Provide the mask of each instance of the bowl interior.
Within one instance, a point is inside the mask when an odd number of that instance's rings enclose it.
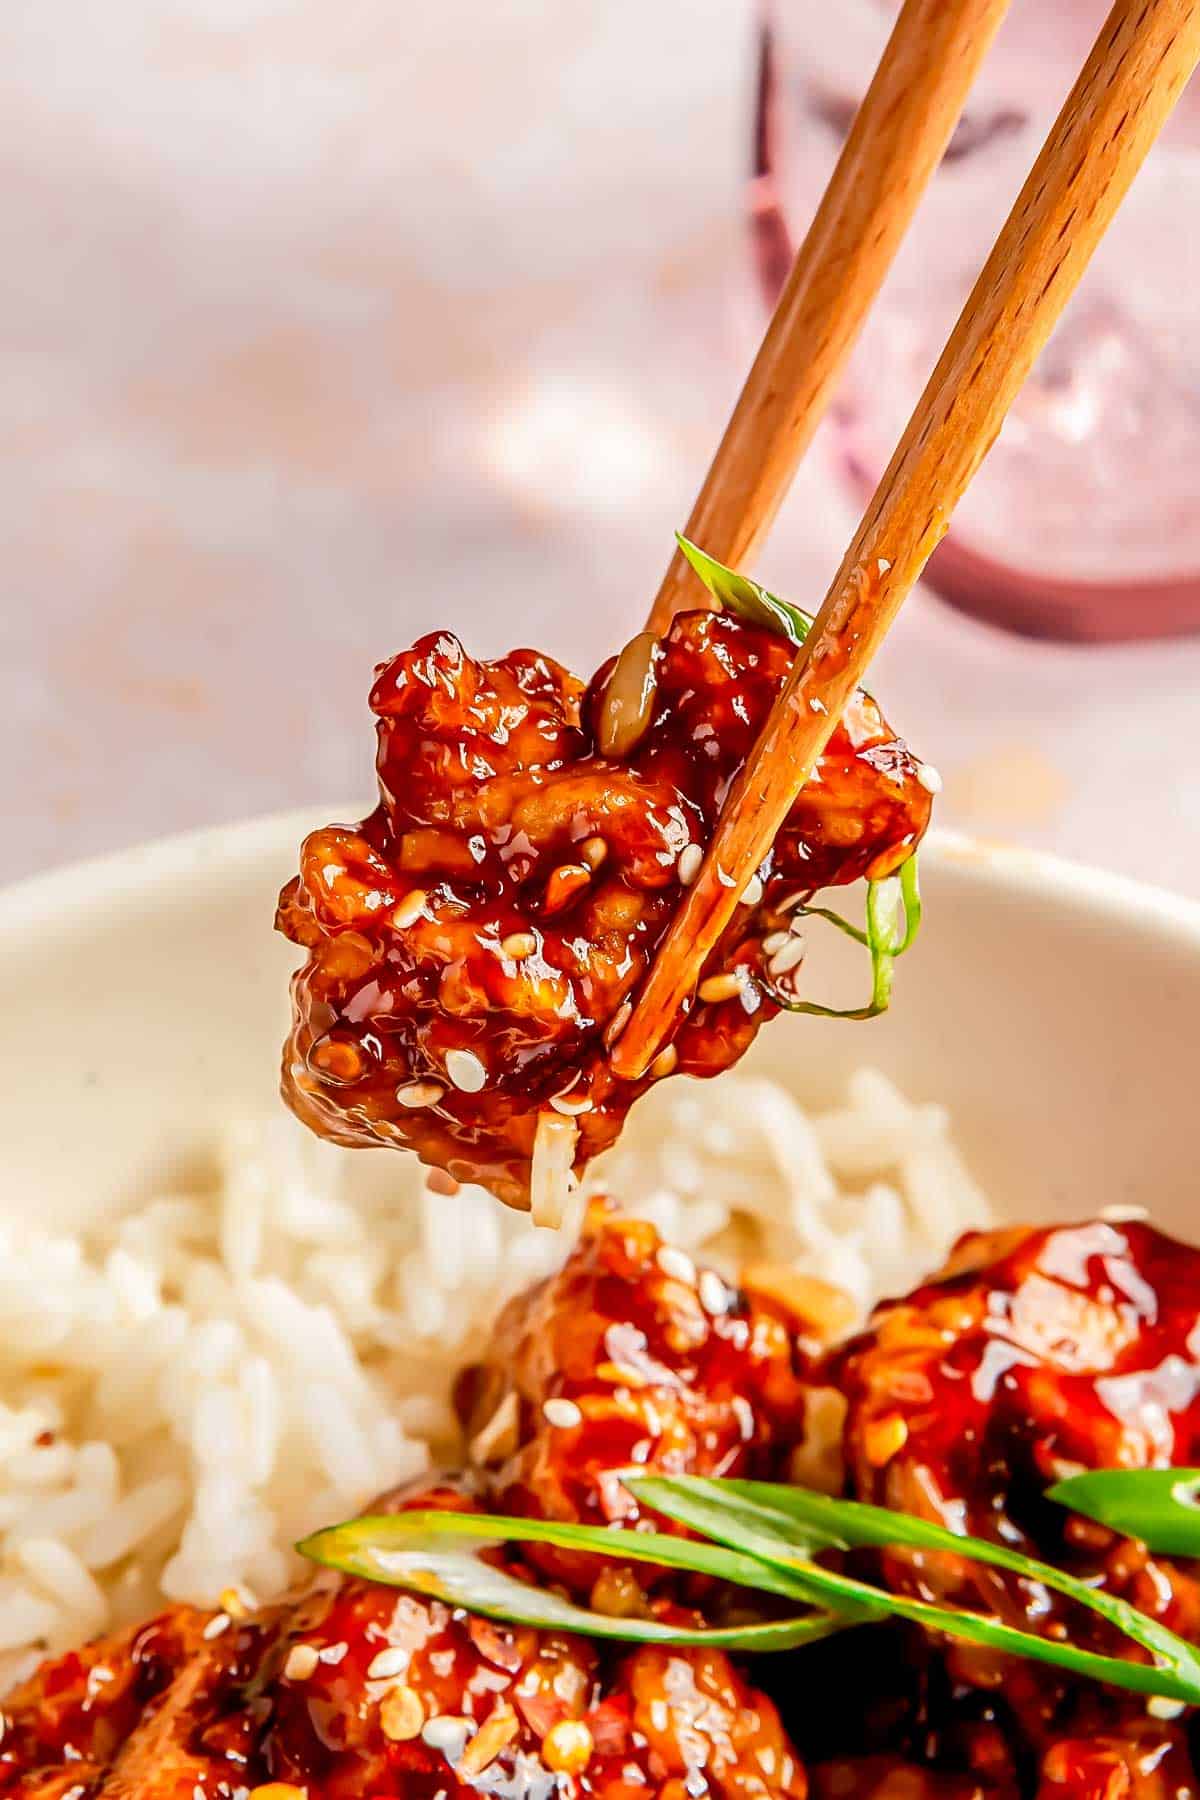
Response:
[[[1001,1215],[1023,1218],[1065,1217],[1113,1204],[1146,1204],[1165,1227],[1192,1236],[1191,1122],[1195,1101],[1193,1022],[1200,1014],[1200,906],[1042,858],[941,838],[923,855],[926,929],[899,969],[892,1013],[866,1025],[786,1017],[760,1035],[751,1066],[821,1104],[836,1100],[852,1068],[867,1063],[884,1070],[912,1099],[945,1101],[967,1159]],[[312,817],[291,815],[178,839],[29,882],[0,896],[0,1125],[8,1154],[7,1207],[36,1210],[45,1223],[77,1224],[188,1172],[229,1119],[277,1106],[276,1075],[294,953],[271,929],[275,893],[294,869],[296,844]],[[855,1003],[867,977],[863,955],[833,931],[820,937],[820,982]],[[386,1175],[383,1154],[360,1158],[364,1180]]]

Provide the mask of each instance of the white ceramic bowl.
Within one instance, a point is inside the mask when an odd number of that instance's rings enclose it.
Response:
[[[923,855],[927,918],[922,938],[900,968],[892,1013],[868,1026],[783,1018],[760,1035],[753,1062],[799,1094],[835,1099],[851,1067],[868,1061],[891,1075],[911,1098],[946,1100],[970,1163],[1002,1214],[1033,1218],[1082,1214],[1103,1204],[1142,1203],[1167,1227],[1194,1236],[1193,1134],[1200,1105],[1194,1044],[1200,1011],[1200,905],[1041,856],[987,848],[942,836]],[[272,906],[312,815],[286,815],[168,840],[34,880],[0,894],[0,1134],[5,1150],[5,1204],[63,1224],[131,1199],[202,1154],[222,1120],[273,1105],[293,950],[272,933]],[[829,932],[829,980],[857,999],[866,973],[848,942]]]

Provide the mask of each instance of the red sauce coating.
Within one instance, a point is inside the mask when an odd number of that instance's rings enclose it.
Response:
[[[506,1800],[804,1800],[808,1780],[823,1800],[1195,1800],[1191,1718],[1158,1716],[1144,1701],[1024,1663],[948,1646],[901,1626],[863,1630],[755,1667],[773,1701],[720,1652],[619,1646],[483,1621],[433,1601],[359,1581],[322,1578],[309,1594],[213,1631],[209,1616],[185,1608],[47,1664],[5,1703],[0,1746],[0,1797],[25,1800],[247,1800],[371,1800],[468,1800],[472,1792]],[[822,1360],[781,1309],[738,1296],[729,1307],[646,1227],[595,1208],[567,1269],[507,1309],[487,1363],[463,1377],[462,1398],[471,1414],[516,1397],[515,1441],[473,1478],[491,1506],[595,1519],[616,1499],[631,1450],[648,1466],[776,1472],[796,1433],[797,1397],[805,1378],[836,1381],[848,1400],[846,1448],[853,1489],[1025,1547],[1107,1585],[1194,1639],[1200,1638],[1194,1571],[1049,1506],[1043,1490],[1066,1467],[1200,1462],[1200,1254],[1142,1225],[1105,1223],[969,1236],[942,1275],[878,1311],[868,1331]],[[1084,1642],[1090,1626],[1026,1584],[983,1578],[957,1559],[886,1556],[883,1577],[909,1590],[986,1606],[1035,1630],[1068,1626]],[[692,1624],[688,1591],[639,1568],[635,1610]],[[612,1413],[611,1331],[624,1323],[644,1338],[618,1347],[652,1377]],[[395,1496],[387,1505],[478,1506],[468,1483]],[[537,1578],[591,1582],[592,1571],[573,1563],[522,1567]],[[543,1407],[556,1398],[578,1406],[581,1423],[555,1427]]]
[[[868,1331],[831,1359],[824,1372],[847,1396],[846,1459],[854,1494],[1025,1551],[1118,1594],[1192,1641],[1200,1640],[1200,1571],[1195,1564],[1161,1557],[1044,1499],[1047,1486],[1078,1469],[1190,1465],[1200,1460],[1200,1253],[1145,1224],[1099,1221],[970,1235],[961,1241],[944,1272],[903,1300],[879,1308]],[[1015,1731],[1040,1755],[1046,1795],[1181,1792],[1195,1779],[1180,1728],[1147,1716],[1145,1703],[974,1647],[949,1648],[946,1663],[960,1681],[1001,1694]],[[879,1558],[887,1584],[926,1597],[985,1608],[1031,1631],[1069,1632],[1072,1641],[1122,1655],[1140,1655],[1128,1641],[1043,1586],[954,1558],[895,1551]]]
[[[868,1332],[834,1357],[831,1373],[850,1401],[845,1442],[854,1491],[859,1494],[1031,1552],[1070,1553],[1063,1531],[1069,1515],[1041,1498],[1046,1486],[1080,1468],[1188,1465],[1200,1459],[1200,1253],[1143,1224],[1096,1221],[1077,1225],[970,1235],[958,1245],[945,1272],[901,1301],[879,1308]],[[1100,1545],[1093,1527],[1077,1527],[1080,1555]]]
[[[615,1139],[629,1106],[647,1084],[617,1082],[608,1065],[605,1035],[646,969],[680,902],[680,853],[709,841],[721,806],[795,655],[786,640],[724,614],[682,615],[657,653],[655,703],[645,733],[625,761],[606,760],[595,748],[595,722],[610,664],[587,689],[551,659],[523,649],[491,663],[473,661],[450,633],[433,633],[380,667],[370,701],[378,719],[379,806],[362,824],[317,830],[302,845],[300,872],[281,895],[277,926],[309,954],[293,982],[294,1021],[282,1064],[286,1101],[312,1129],[344,1145],[405,1147],[457,1179],[481,1181],[510,1204],[527,1207],[536,1118],[560,1096],[576,1120],[576,1169]],[[770,974],[761,939],[790,922],[780,903],[802,892],[892,872],[909,856],[927,826],[931,802],[915,761],[866,694],[857,693],[764,865],[764,898],[740,910],[707,973],[744,969],[746,985],[727,998],[695,1003],[675,1035],[673,1067],[710,1076],[737,1061],[763,1022],[795,991],[796,969]]]
[[[203,1614],[173,1616],[43,1667],[33,1683],[9,1699],[0,1756],[0,1794],[16,1797],[119,1796],[127,1800],[237,1800],[262,1789],[261,1800],[463,1799],[486,1794],[498,1800],[700,1800],[805,1800],[806,1780],[772,1705],[719,1651],[646,1646],[627,1651],[560,1634],[493,1624],[443,1604],[357,1580],[329,1579],[304,1598],[205,1639]],[[467,1506],[461,1494],[446,1489],[404,1496],[397,1504]]]
[[[178,1606],[140,1627],[107,1637],[45,1664],[4,1700],[0,1746],[0,1794],[19,1800],[86,1800],[101,1793],[116,1800],[152,1795],[156,1800],[230,1800],[245,1789],[259,1705],[248,1696],[274,1634],[273,1621],[229,1625],[215,1637],[205,1635],[213,1615]]]
[[[733,1800],[804,1800],[805,1780],[771,1703],[749,1686],[722,1652],[642,1646],[629,1653],[564,1635],[511,1628],[471,1619],[440,1604],[357,1582],[342,1583],[291,1641],[345,1654],[303,1682],[279,1682],[262,1754],[271,1775],[333,1800],[369,1794],[415,1796],[490,1794],[501,1800],[554,1800],[555,1796],[595,1795],[614,1800],[710,1793]],[[490,1725],[496,1752],[473,1768],[470,1732]],[[374,1681],[368,1673],[386,1649],[396,1650],[395,1673]],[[439,1721],[436,1743],[418,1735],[417,1717]],[[399,1742],[387,1733],[415,1728]]]

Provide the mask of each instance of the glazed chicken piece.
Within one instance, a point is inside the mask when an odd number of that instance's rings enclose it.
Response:
[[[636,1523],[639,1508],[620,1478],[623,1471],[779,1477],[801,1428],[802,1362],[819,1347],[813,1321],[768,1295],[742,1293],[661,1239],[655,1228],[596,1201],[589,1208],[579,1243],[560,1271],[509,1303],[497,1322],[486,1363],[465,1372],[457,1390],[471,1452],[488,1469],[493,1501],[502,1511],[598,1525]],[[667,1572],[628,1568],[543,1545],[527,1545],[524,1555],[552,1579],[587,1593],[600,1611],[638,1606],[640,1588],[659,1584]]]
[[[750,1686],[720,1651],[647,1647],[619,1652],[566,1635],[501,1626],[385,1586],[330,1577],[293,1605],[241,1622],[181,1613],[43,1668],[29,1689],[11,1697],[0,1755],[0,1794],[32,1800],[274,1800],[468,1800],[483,1793],[504,1800],[560,1800],[596,1794],[606,1800],[805,1800],[806,1780],[770,1702]],[[464,1506],[462,1494],[442,1490],[402,1497],[396,1504]]]
[[[796,902],[814,890],[893,872],[910,856],[928,824],[931,800],[919,765],[865,694],[856,693],[761,871],[761,890],[740,908],[673,1040],[642,1082],[619,1082],[606,1060],[632,996],[677,908],[731,785],[795,655],[786,639],[721,613],[681,615],[650,660],[643,709],[621,758],[601,756],[596,744],[611,662],[586,689],[555,662],[528,650],[477,663],[449,633],[433,633],[380,667],[370,701],[378,718],[379,806],[362,824],[317,830],[302,845],[300,873],[281,894],[277,927],[308,954],[293,982],[294,1023],[282,1060],[286,1101],[313,1130],[343,1145],[405,1147],[456,1179],[481,1182],[512,1206],[529,1207],[533,1149],[564,1178],[616,1139],[629,1106],[649,1082],[674,1070],[712,1076],[738,1060],[763,1022],[796,997],[803,943],[788,934]]]
[[[147,1623],[105,1638],[44,1664],[3,1701],[0,1747],[0,1794],[11,1800],[79,1800],[102,1793],[117,1800],[153,1795],[155,1800],[209,1800],[243,1791],[256,1726],[246,1706],[246,1686],[262,1668],[275,1634],[271,1617],[251,1626],[226,1617],[214,1633],[213,1616],[180,1605]]]
[[[1045,1500],[1046,1487],[1080,1469],[1194,1465],[1200,1457],[1200,1253],[1141,1223],[1099,1220],[1067,1227],[970,1235],[960,1242],[942,1275],[875,1313],[869,1330],[832,1358],[825,1372],[847,1398],[846,1457],[853,1493],[1025,1551],[1104,1586],[1194,1642],[1200,1637],[1200,1584],[1196,1564],[1167,1559]],[[1043,1800],[1184,1794],[1196,1783],[1185,1732],[1144,1702],[962,1644],[947,1651],[947,1663],[961,1681],[1001,1693],[1018,1732],[1039,1761]],[[881,1554],[883,1579],[898,1589],[990,1610],[1029,1631],[1069,1631],[1072,1640],[1114,1654],[1136,1654],[1128,1642],[1042,1586],[951,1557],[895,1551]]]
[[[358,1796],[469,1796],[474,1792],[529,1800],[593,1793],[607,1800],[681,1800],[704,1793],[730,1800],[804,1800],[806,1780],[770,1702],[748,1685],[722,1652],[642,1646],[631,1653],[564,1635],[508,1627],[454,1613],[441,1604],[358,1582],[346,1582],[320,1601],[292,1641],[286,1667],[306,1669],[315,1654],[320,1660],[313,1674],[277,1683],[261,1752],[268,1775],[332,1800],[358,1800]]]
[[[1096,1221],[1074,1226],[970,1235],[960,1242],[943,1273],[902,1301],[878,1308],[869,1330],[834,1357],[829,1373],[849,1401],[845,1452],[856,1495],[924,1516],[1091,1573],[1186,1636],[1200,1636],[1200,1594],[1190,1569],[1149,1559],[1127,1542],[1043,1499],[1046,1487],[1067,1474],[1087,1469],[1194,1464],[1200,1450],[1200,1253],[1144,1224]],[[928,1563],[919,1570],[899,1556],[889,1564],[891,1579],[952,1592],[973,1584],[1005,1610],[1043,1620],[1058,1615],[1059,1601],[1021,1591],[1014,1579],[977,1565]]]
[[[1037,1800],[1193,1800],[1198,1780],[1187,1728],[1136,1716],[1136,1708],[1124,1707],[1125,1718],[1119,1723],[1113,1714],[1094,1731],[1058,1741],[1042,1756]]]

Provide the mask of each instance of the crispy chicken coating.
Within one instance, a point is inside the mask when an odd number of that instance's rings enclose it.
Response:
[[[560,1633],[497,1625],[443,1604],[365,1581],[330,1578],[296,1601],[238,1621],[179,1609],[146,1627],[51,1663],[7,1702],[0,1754],[0,1794],[25,1800],[256,1800],[466,1800],[485,1794],[503,1800],[693,1800],[805,1800],[806,1779],[770,1701],[754,1689],[721,1651],[648,1646],[621,1651]],[[460,1492],[447,1489],[398,1497],[399,1505],[470,1505]]]
[[[834,1355],[824,1371],[848,1400],[844,1449],[855,1495],[1017,1548],[1119,1595],[1192,1642],[1200,1638],[1200,1570],[1191,1562],[1160,1556],[1047,1500],[1045,1491],[1055,1480],[1084,1469],[1192,1466],[1200,1457],[1200,1253],[1143,1223],[1099,1219],[1075,1225],[968,1235],[942,1273],[907,1297],[878,1309],[868,1330]],[[1191,1794],[1196,1779],[1186,1730],[1174,1723],[1172,1711],[973,1646],[947,1648],[946,1665],[960,1681],[1001,1697],[1010,1733],[1036,1762],[1041,1800]],[[885,1582],[907,1592],[993,1612],[1028,1631],[1068,1634],[1075,1643],[1121,1655],[1141,1654],[1090,1614],[1034,1582],[950,1556],[895,1550],[879,1558]]]
[[[508,1203],[526,1208],[539,1119],[560,1139],[559,1156],[578,1170],[616,1138],[629,1106],[650,1081],[674,1070],[711,1076],[738,1060],[763,1022],[796,995],[803,945],[787,940],[794,902],[814,890],[892,872],[910,855],[928,824],[931,800],[918,764],[865,693],[856,693],[762,870],[761,892],[740,908],[668,1050],[641,1083],[618,1082],[607,1060],[625,1008],[671,921],[728,792],[795,655],[785,639],[721,613],[682,615],[654,654],[641,734],[622,759],[598,752],[598,715],[611,665],[587,689],[551,659],[523,649],[491,663],[474,661],[450,633],[433,633],[380,667],[370,701],[378,720],[379,806],[359,825],[330,825],[304,841],[299,874],[281,894],[277,926],[308,954],[293,982],[294,1021],[282,1063],[287,1104],[315,1131],[343,1145],[407,1147],[455,1179],[480,1181]]]

